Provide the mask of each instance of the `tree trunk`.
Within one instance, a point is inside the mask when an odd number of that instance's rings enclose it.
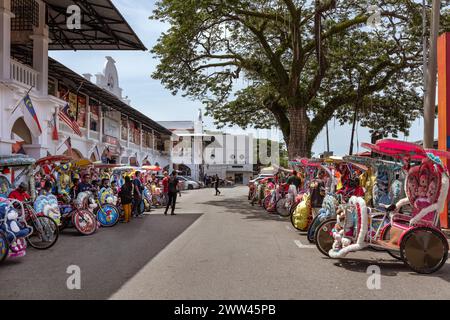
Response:
[[[309,128],[309,119],[306,112],[306,108],[298,108],[292,107],[289,108],[290,130],[290,134],[288,148],[288,152],[290,159],[293,159],[301,157],[311,157],[311,153],[312,143],[310,143],[309,138],[308,132]]]

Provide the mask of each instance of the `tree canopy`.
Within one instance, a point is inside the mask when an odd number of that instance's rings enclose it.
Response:
[[[356,109],[362,125],[375,129],[382,129],[385,134],[407,133],[411,122],[422,114],[422,6],[410,0],[394,0],[367,2],[358,0],[205,0],[160,0],[152,18],[171,24],[169,29],[160,38],[152,51],[161,62],[152,76],[175,94],[181,91],[185,95],[203,102],[207,105],[207,113],[215,118],[217,125],[238,125],[242,127],[268,128],[276,125],[281,129],[291,157],[309,155],[315,139],[329,120],[335,117],[342,123],[351,122]],[[449,18],[445,10],[442,25],[447,29]],[[370,25],[374,19],[379,23],[376,28]]]

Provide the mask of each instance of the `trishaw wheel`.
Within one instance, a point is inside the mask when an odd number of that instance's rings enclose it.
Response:
[[[119,210],[115,206],[108,204],[103,204],[98,210],[96,216],[97,214],[97,219],[101,226],[104,227],[111,227],[115,226],[119,222],[120,216]]]
[[[290,214],[292,215],[295,211],[300,202],[297,202],[293,204],[290,209]]]
[[[73,212],[73,218],[72,216],[74,227],[83,235],[87,235],[85,236],[91,235],[95,233],[97,229],[97,221],[95,216],[88,211],[86,210],[77,210]]]
[[[446,238],[438,231],[434,229],[425,227],[418,227],[408,231],[403,238],[400,245],[400,250],[403,261],[415,272],[423,274],[430,274],[439,270],[445,263],[448,257],[449,246]]]
[[[290,212],[289,208],[286,208],[286,204],[287,200],[286,198],[283,198],[279,200],[276,205],[276,210],[278,214],[282,217],[289,217],[290,213]]]
[[[51,218],[47,216],[39,216],[36,220],[32,222],[33,232],[27,239],[27,241],[32,248],[39,250],[45,250],[49,249],[57,242],[59,235],[59,228],[56,222]]]
[[[387,226],[383,235],[382,241],[389,241],[390,239],[390,233],[391,225]],[[401,256],[401,254],[392,252],[393,251],[386,250],[386,251],[389,255],[395,259],[402,261],[403,260]],[[379,251],[383,251],[381,250],[376,250]]]
[[[9,253],[9,245],[7,240],[6,237],[3,232],[0,232],[0,263],[4,261],[7,257]]]
[[[335,219],[328,219],[321,223],[317,228],[315,234],[315,242],[318,249],[321,253],[328,257],[329,256],[329,252],[332,248],[334,241],[333,233],[332,231],[338,221]]]
[[[309,227],[307,233],[307,238],[310,243],[315,243],[315,233],[319,224],[320,218],[319,214],[318,216],[315,217]]]

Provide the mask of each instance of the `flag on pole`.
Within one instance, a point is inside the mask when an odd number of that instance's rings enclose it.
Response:
[[[50,124],[52,128],[52,140],[57,141],[59,141],[59,135],[57,126],[56,113],[56,111],[52,116],[52,120]]]
[[[22,99],[22,105],[23,109],[24,119],[25,122],[29,128],[30,132],[36,137],[38,137],[42,135],[42,130],[38,117],[31,100],[28,94]]]
[[[59,112],[59,119],[68,125],[75,133],[81,137],[82,137],[82,133],[80,128],[77,122],[74,117],[70,114],[70,111],[69,104],[66,104]]]
[[[52,156],[50,152],[48,150],[47,152],[47,157],[51,157]]]
[[[72,154],[72,148],[71,137],[68,137],[66,141],[64,143],[67,147],[70,154]]]

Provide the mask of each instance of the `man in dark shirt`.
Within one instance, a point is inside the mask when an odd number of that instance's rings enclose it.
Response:
[[[292,176],[290,176],[287,180],[287,184],[290,185],[288,186],[293,185],[298,189],[301,184],[301,180],[298,176],[298,173],[295,171],[293,171]]]
[[[133,209],[134,217],[137,217],[144,213],[140,211],[141,204],[142,198],[142,193],[143,189],[142,184],[140,177],[141,173],[137,170],[135,174],[135,178],[133,181],[134,188],[133,197]]]
[[[90,182],[90,176],[89,174],[85,174],[82,178],[82,182],[80,183],[79,184],[77,190],[77,197],[79,193],[84,192],[91,191],[93,187],[91,183]]]
[[[175,210],[177,197],[179,190],[179,183],[180,181],[177,175],[176,171],[173,171],[168,181],[168,200],[165,212],[164,214],[167,215],[170,205],[172,210],[170,215],[175,215]]]

